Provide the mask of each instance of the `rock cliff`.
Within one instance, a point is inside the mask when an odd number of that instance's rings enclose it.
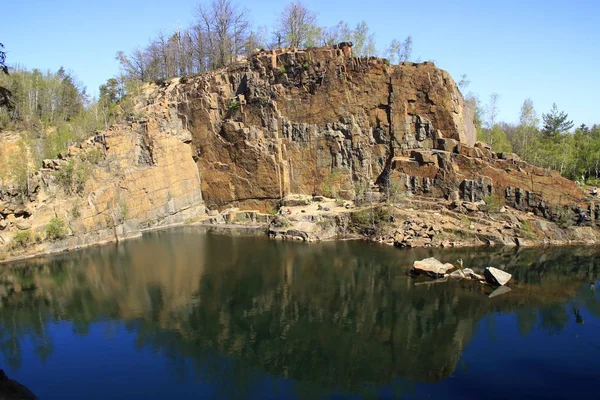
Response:
[[[10,187],[4,186],[0,199],[0,245],[11,243],[17,231],[37,233],[42,232],[53,217],[67,222],[68,239],[43,245],[40,251],[71,247],[139,235],[142,229],[194,220],[204,214],[204,203],[211,209],[240,208],[267,211],[289,194],[313,194],[349,200],[359,197],[371,201],[389,200],[391,191],[448,200],[460,207],[460,201],[476,202],[496,198],[517,209],[552,220],[573,219],[576,211],[586,208],[593,219],[600,211],[572,181],[520,161],[514,154],[495,154],[484,144],[476,142],[472,113],[449,74],[430,63],[406,63],[390,66],[385,59],[353,57],[350,43],[330,47],[261,51],[249,59],[209,73],[143,86],[135,117],[125,121],[75,147],[55,160],[45,160],[41,171],[32,179],[25,202],[11,195]]]

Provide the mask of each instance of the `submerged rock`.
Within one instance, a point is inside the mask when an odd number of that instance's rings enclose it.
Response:
[[[489,267],[483,272],[487,282],[494,285],[504,286],[512,277],[512,275],[506,272],[493,267]]]
[[[496,297],[502,295],[511,291],[511,290],[509,287],[505,286],[500,286],[487,296],[490,298]]]
[[[443,276],[450,270],[454,269],[453,265],[449,263],[443,263],[436,259],[432,257],[426,259],[413,262],[413,268],[410,273],[419,274],[423,274],[435,277]]]

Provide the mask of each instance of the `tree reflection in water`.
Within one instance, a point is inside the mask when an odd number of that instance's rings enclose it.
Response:
[[[336,389],[375,395],[379,384],[391,384],[398,393],[410,391],[415,382],[438,382],[455,372],[461,355],[482,319],[494,324],[493,313],[514,313],[522,336],[540,328],[550,334],[562,331],[571,319],[582,324],[581,308],[600,318],[600,302],[588,283],[597,279],[599,264],[596,251],[590,248],[534,249],[421,250],[405,251],[360,243],[346,242],[311,244],[272,242],[261,238],[208,235],[195,228],[150,233],[142,239],[3,267],[0,271],[0,282],[4,282],[0,315],[0,349],[4,361],[13,371],[21,367],[22,341],[31,340],[41,361],[52,356],[53,340],[47,333],[47,324],[63,321],[72,323],[74,335],[86,335],[95,321],[122,320],[128,330],[136,333],[136,347],[156,349],[167,355],[174,370],[182,375],[191,367],[202,380],[222,383],[224,398],[249,390],[261,370],[278,377],[290,377],[297,381],[295,391],[304,397],[313,397],[325,390]],[[508,270],[514,275],[513,292],[488,300],[489,289],[472,281],[418,286],[406,273],[414,260],[434,255],[446,263],[464,259],[464,266],[480,271],[491,264]]]

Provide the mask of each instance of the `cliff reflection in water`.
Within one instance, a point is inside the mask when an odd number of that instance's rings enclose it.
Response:
[[[93,322],[117,318],[137,334],[137,346],[163,350],[173,360],[191,359],[201,373],[223,374],[229,368],[214,368],[215,354],[223,354],[235,361],[237,370],[264,370],[270,374],[324,387],[356,391],[363,390],[365,384],[389,384],[400,378],[422,382],[437,382],[452,375],[481,318],[496,312],[516,312],[521,333],[526,334],[537,326],[552,333],[561,330],[584,306],[595,316],[600,318],[600,303],[588,283],[596,280],[600,265],[596,250],[568,248],[549,250],[430,250],[406,251],[352,242],[309,244],[273,242],[258,237],[235,237],[204,234],[197,227],[150,233],[142,239],[0,269],[2,305],[0,309],[0,343],[4,364],[19,370],[22,341],[29,337],[41,359],[51,357],[54,348],[53,339],[45,331],[51,321],[72,321],[76,333],[85,335]],[[471,281],[416,285],[406,274],[414,260],[433,255],[451,263],[462,257],[465,267],[480,269],[489,265],[503,266],[514,275],[513,292],[488,300],[489,289]]]

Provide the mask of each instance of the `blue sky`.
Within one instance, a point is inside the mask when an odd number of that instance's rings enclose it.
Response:
[[[500,94],[500,120],[516,122],[523,99],[530,97],[539,115],[550,110],[553,101],[577,123],[600,123],[599,103],[600,85],[600,1],[596,0],[509,0],[501,1],[449,0],[409,1],[371,0],[367,1],[303,0],[306,6],[317,13],[319,25],[332,26],[342,19],[352,25],[364,19],[374,33],[378,47],[383,50],[393,38],[403,39],[408,35],[413,36],[413,58],[435,61],[439,67],[448,70],[457,82],[464,73],[472,80],[469,88],[485,103],[493,92]],[[3,2],[1,9],[0,42],[5,44],[9,63],[31,68],[56,70],[61,66],[74,73],[92,94],[97,94],[99,85],[119,71],[115,53],[120,50],[127,52],[139,45],[144,45],[161,30],[167,32],[178,26],[187,28],[195,19],[194,10],[199,2],[190,0],[103,0],[21,0]],[[238,4],[246,7],[255,26],[271,26],[286,3],[281,1],[239,0]]]

